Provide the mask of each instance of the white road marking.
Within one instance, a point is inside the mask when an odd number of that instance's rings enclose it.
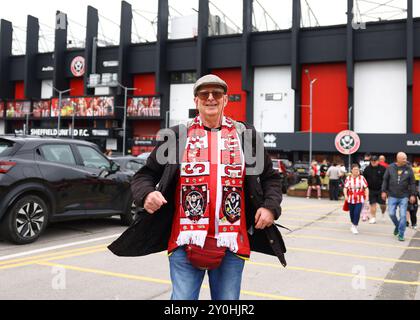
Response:
[[[50,247],[43,248],[19,253],[0,257],[0,261],[5,260],[17,258],[33,254],[36,254],[54,250],[65,248],[73,246],[81,245],[85,244],[99,241],[106,240],[119,237],[121,233],[117,234],[116,234],[98,238],[91,239],[83,241],[74,242]]]

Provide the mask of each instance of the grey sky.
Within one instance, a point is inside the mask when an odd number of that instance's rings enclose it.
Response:
[[[53,39],[55,20],[55,12],[59,10],[67,13],[69,20],[69,38],[84,41],[87,5],[90,5],[98,9],[100,16],[100,22],[99,31],[103,39],[109,42],[118,41],[118,25],[120,18],[121,0],[42,0],[38,1],[26,0],[13,0],[12,2],[0,1],[0,18],[13,22],[15,33],[15,38],[19,39],[14,45],[14,49],[24,51],[24,44],[27,15],[32,15],[38,18],[41,24],[41,30],[40,51],[46,51],[53,46]],[[304,26],[315,25],[315,19],[308,9],[306,3],[308,3],[321,25],[342,24],[346,22],[346,6],[347,0],[302,0],[302,17]],[[258,29],[274,29],[274,23],[271,18],[276,21],[278,27],[282,29],[289,28],[291,23],[291,14],[292,0],[256,0],[254,4],[255,12],[254,22]],[[154,32],[156,28],[150,21],[154,20],[157,10],[157,0],[133,0],[128,2],[132,4],[134,10],[133,41],[138,42],[140,38],[154,41]],[[395,19],[406,18],[405,14],[397,7],[406,8],[406,0],[358,0],[359,11],[367,14],[360,18],[364,21],[376,20],[377,16]],[[242,0],[210,0],[238,26],[242,26]],[[194,13],[193,8],[198,9],[198,0],[169,0],[171,15],[189,15]],[[420,16],[420,0],[414,0],[414,16]],[[211,14],[217,14],[223,18],[223,14],[219,12],[211,4],[210,8]],[[270,16],[265,15],[259,4],[264,7]],[[374,3],[387,3],[389,6],[380,6]]]

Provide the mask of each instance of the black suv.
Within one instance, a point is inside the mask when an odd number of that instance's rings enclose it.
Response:
[[[95,144],[78,140],[2,135],[0,141],[0,236],[17,244],[26,244],[36,241],[50,222],[96,217],[104,217],[120,215],[123,225],[130,225],[134,219],[135,211],[130,189],[130,176],[120,171],[118,164],[106,158]]]

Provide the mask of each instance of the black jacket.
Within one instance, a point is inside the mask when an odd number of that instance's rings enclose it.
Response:
[[[134,224],[130,227],[115,241],[108,247],[113,253],[119,256],[142,256],[167,250],[173,220],[175,205],[174,197],[176,185],[179,175],[179,160],[172,164],[160,165],[156,159],[156,154],[161,142],[150,155],[145,166],[138,171],[133,179],[131,187],[135,203],[142,208],[146,195],[156,190],[160,191],[169,202],[153,215],[141,210]],[[260,230],[255,229],[255,215],[257,210],[262,207],[269,209],[275,214],[275,220],[282,214],[280,205],[282,200],[281,185],[281,179],[279,173],[272,168],[272,162],[264,149],[264,170],[259,176],[249,175],[245,176],[246,214],[246,220],[251,249],[253,251],[277,256],[282,264],[286,266],[284,255],[286,249],[281,235],[276,225]],[[242,124],[243,129],[252,129],[253,134],[252,149],[254,154],[257,144],[263,145],[263,141],[256,134],[255,128],[247,124]],[[178,145],[185,146],[185,140],[179,137],[180,126],[175,126],[170,129],[175,133],[177,146],[177,159],[179,159],[178,151],[185,148]],[[246,168],[253,168],[250,164],[246,163]]]
[[[380,165],[379,165],[375,167],[371,165],[370,165],[365,168],[363,175],[367,181],[369,190],[375,191],[379,191],[380,192],[382,187],[384,174],[385,174],[386,168]]]
[[[382,186],[382,192],[386,192],[390,197],[399,198],[406,198],[410,196],[416,196],[416,191],[415,180],[413,171],[411,167],[407,165],[400,167],[398,167],[396,163],[392,163],[386,170]]]

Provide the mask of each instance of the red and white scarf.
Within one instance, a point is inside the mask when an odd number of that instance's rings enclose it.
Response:
[[[178,246],[193,244],[204,247],[209,228],[210,215],[214,215],[215,227],[215,233],[218,247],[226,247],[233,252],[238,252],[237,236],[240,230],[241,216],[245,207],[244,188],[244,157],[239,136],[232,120],[228,118],[223,117],[221,130],[217,132],[217,172],[212,172],[209,155],[208,134],[204,127],[200,117],[196,117],[188,129],[187,141],[181,165],[180,180],[180,231],[177,241]],[[210,192],[217,192],[215,212],[209,211]],[[217,175],[217,186],[211,186],[210,179],[212,175]]]

